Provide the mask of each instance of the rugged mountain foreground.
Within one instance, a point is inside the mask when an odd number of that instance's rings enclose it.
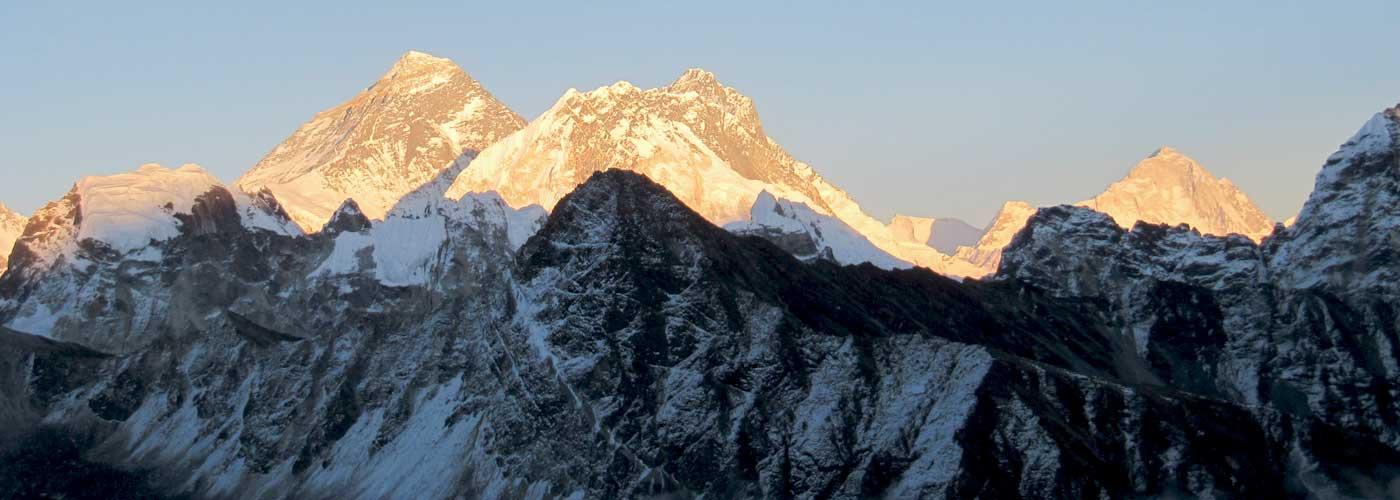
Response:
[[[30,218],[0,288],[0,443],[0,496],[168,496],[260,498],[501,497],[1013,497],[1373,497],[1394,494],[1400,471],[1396,273],[1400,209],[1400,123],[1392,109],[1375,117],[1325,165],[1298,223],[1257,245],[1245,237],[1205,237],[1186,228],[1139,225],[1129,231],[1087,208],[1042,209],[1012,241],[995,279],[958,283],[922,269],[892,270],[799,260],[772,242],[719,229],[648,178],[618,169],[593,174],[544,215],[538,208],[515,210],[496,195],[439,196],[446,184],[430,182],[372,222],[353,201],[339,206],[321,231],[303,236],[272,197],[238,195],[192,166],[89,179]]]

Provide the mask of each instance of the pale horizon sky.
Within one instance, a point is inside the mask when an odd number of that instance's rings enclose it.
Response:
[[[143,163],[198,163],[230,183],[313,114],[349,98],[379,77],[406,50],[419,50],[452,59],[528,120],[548,108],[568,88],[591,89],[623,79],[645,88],[665,85],[689,67],[702,67],[755,100],[768,134],[883,220],[893,215],[953,216],[984,226],[1005,200],[1026,200],[1038,206],[1074,202],[1095,195],[1159,146],[1170,145],[1242,187],[1269,215],[1282,221],[1300,209],[1324,160],[1375,112],[1400,102],[1400,48],[1393,41],[1400,5],[1385,1],[1321,3],[1247,2],[1214,3],[1078,2],[1071,7],[1027,2],[991,6],[913,2],[854,5],[832,2],[699,2],[662,6],[649,2],[424,5],[253,1],[211,8],[176,3],[0,5],[0,97],[0,147],[7,153],[0,169],[0,201],[26,214],[61,196],[81,176],[128,171]]]

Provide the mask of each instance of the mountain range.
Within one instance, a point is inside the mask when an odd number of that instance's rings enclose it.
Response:
[[[0,210],[0,228],[19,228],[0,287],[0,444],[0,496],[113,496],[434,498],[807,497],[1374,497],[1394,494],[1400,481],[1400,323],[1400,202],[1400,110],[1380,111],[1323,164],[1312,194],[1293,225],[1274,224],[1237,188],[1171,148],[1162,148],[1090,201],[1046,208],[1010,201],[983,231],[955,219],[897,216],[886,225],[765,135],[753,102],[703,70],[689,70],[669,86],[644,90],[623,82],[587,92],[572,91],[527,124],[450,61],[411,51],[362,94],[313,118],[231,186],[193,165],[87,178],[27,219]]]

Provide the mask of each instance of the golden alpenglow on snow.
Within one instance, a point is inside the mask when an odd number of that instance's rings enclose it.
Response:
[[[1204,234],[1219,236],[1239,234],[1258,242],[1273,232],[1274,224],[1240,189],[1227,179],[1218,179],[1192,159],[1169,147],[1162,147],[1137,164],[1126,177],[1112,184],[1100,195],[1076,204],[1106,214],[1126,230],[1138,222],[1175,226],[1184,223]],[[1037,209],[1024,202],[1007,202],[976,246],[959,248],[956,256],[976,267],[978,271],[967,275],[976,277],[995,273],[1001,261],[1001,252],[1023,228]]]
[[[368,218],[379,219],[403,196],[433,179],[464,154],[471,155],[524,126],[525,122],[452,61],[415,51],[404,54],[382,78],[348,101],[318,114],[274,149],[236,183],[239,188],[251,194],[268,188],[295,222],[307,232],[317,232],[346,198],[353,198]]]
[[[1215,177],[1193,159],[1169,147],[1162,147],[1136,165],[1127,176],[1111,185],[1102,194],[1077,204],[1110,215],[1121,227],[1130,228],[1138,221],[1169,225],[1186,224],[1205,234],[1220,236],[1241,234],[1257,242],[1272,232],[1274,224],[1232,181]]]
[[[711,72],[689,68],[670,86],[643,90],[625,81],[584,93],[570,88],[551,108],[524,129],[483,151],[453,184],[447,196],[455,198],[469,192],[496,191],[514,207],[538,204],[548,209],[596,172],[614,168],[640,172],[671,191],[691,208],[718,225],[749,221],[758,195],[766,190],[776,200],[786,200],[810,208],[810,216],[834,219],[806,224],[830,227],[833,222],[848,226],[875,248],[896,258],[887,260],[865,249],[833,248],[832,254],[872,256],[844,263],[901,261],[964,277],[972,268],[922,243],[901,245],[887,226],[869,215],[846,193],[817,174],[808,164],[798,161],[765,134],[753,101],[733,88],[722,85]],[[823,242],[828,245],[869,246],[844,237],[844,243]]]

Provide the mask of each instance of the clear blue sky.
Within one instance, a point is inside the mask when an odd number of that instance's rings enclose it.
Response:
[[[312,114],[350,97],[379,76],[405,50],[416,49],[452,58],[527,119],[545,111],[567,87],[588,89],[625,79],[645,88],[666,84],[688,66],[704,67],[755,99],[770,135],[882,218],[898,213],[963,217],[981,226],[1007,198],[1042,204],[1073,202],[1095,194],[1159,145],[1172,145],[1240,185],[1274,218],[1286,218],[1300,207],[1323,160],[1373,113],[1400,101],[1399,2],[1069,2],[983,3],[725,2],[542,3],[492,2],[428,5],[405,2],[226,2],[223,7],[194,7],[202,2],[3,2],[0,7],[0,200],[27,213],[63,193],[81,175],[124,171],[146,162],[200,163],[230,182]]]

